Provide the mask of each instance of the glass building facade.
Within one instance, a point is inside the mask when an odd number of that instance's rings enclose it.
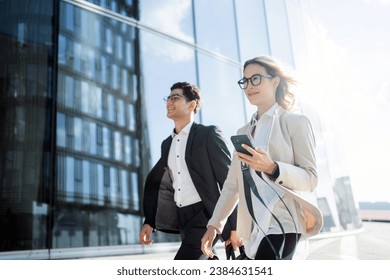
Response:
[[[220,126],[227,138],[246,122],[255,110],[247,101],[235,82],[241,78],[242,64],[247,59],[264,54],[279,58],[299,70],[306,66],[309,37],[314,37],[306,30],[309,23],[305,15],[305,6],[298,0],[214,0],[138,0],[2,0],[0,7],[0,259],[21,258],[61,258],[110,253],[140,254],[142,248],[138,243],[138,233],[142,224],[142,195],[145,176],[159,157],[161,141],[171,133],[172,122],[167,119],[162,97],[168,95],[170,86],[177,81],[188,81],[201,87],[203,104],[196,121]],[[324,213],[325,223],[323,231],[340,231],[360,226],[348,174],[338,153],[328,148],[331,126],[302,98],[297,109],[311,118],[316,131],[320,182],[316,192],[318,204]],[[178,241],[178,236],[158,233],[154,239],[156,243]]]

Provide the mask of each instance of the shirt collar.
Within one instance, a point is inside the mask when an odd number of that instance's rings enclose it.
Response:
[[[276,109],[279,105],[280,104],[276,103],[271,107],[264,113],[259,117],[261,117],[265,116],[272,117]],[[252,125],[250,126],[256,126],[258,121],[258,112],[255,112],[252,116],[250,124]]]
[[[180,132],[179,134],[188,135],[192,126],[194,122],[195,121],[190,121]],[[175,131],[175,129],[173,129],[171,136],[173,138],[177,135],[178,135]]]

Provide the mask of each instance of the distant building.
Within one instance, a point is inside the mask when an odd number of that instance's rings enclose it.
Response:
[[[142,195],[145,176],[159,156],[161,142],[172,130],[172,122],[167,119],[162,97],[168,95],[170,86],[177,81],[189,81],[200,86],[204,102],[197,121],[201,123],[220,125],[227,139],[249,119],[254,111],[235,82],[242,77],[242,62],[258,55],[269,54],[286,62],[298,70],[315,69],[306,66],[316,63],[315,28],[310,21],[306,1],[292,0],[250,0],[244,1],[138,0],[1,0],[0,7],[0,258],[59,258],[123,252],[130,254],[142,251],[138,243],[138,233],[142,223]],[[317,154],[320,179],[316,193],[318,205],[323,211],[325,223],[323,231],[339,231],[360,226],[348,173],[337,144],[338,135],[333,133],[332,123],[322,117],[310,104],[310,97],[319,96],[322,86],[300,98],[297,110],[311,117],[317,138]],[[157,233],[154,238],[155,242],[177,241],[179,236]],[[330,70],[325,78],[329,80],[333,74]]]
[[[374,202],[376,203],[368,202],[360,202],[359,205],[359,214],[362,220],[365,221],[377,221],[390,222],[390,203],[386,202]]]

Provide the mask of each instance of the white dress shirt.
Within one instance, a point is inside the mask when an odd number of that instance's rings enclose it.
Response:
[[[168,166],[171,171],[173,178],[173,187],[175,191],[174,195],[174,199],[178,207],[182,207],[190,205],[202,201],[196,189],[189,173],[185,159],[185,154],[187,142],[189,134],[193,121],[189,123],[177,134],[174,131],[172,134],[172,142],[170,148],[168,159]]]

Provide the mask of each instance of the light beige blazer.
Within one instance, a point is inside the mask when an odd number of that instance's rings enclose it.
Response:
[[[311,202],[302,195],[315,197],[310,193],[316,188],[318,177],[316,169],[315,148],[315,140],[313,131],[309,119],[304,116],[288,112],[279,105],[275,111],[271,128],[268,151],[271,158],[279,164],[280,174],[273,183],[264,172],[262,176],[273,188],[281,188],[285,191],[285,195],[294,199],[299,205],[298,222],[299,230],[304,236],[309,237],[319,233],[323,224],[323,219],[320,210]],[[238,203],[237,230],[238,235],[243,238],[248,240],[251,232],[251,223],[252,219],[247,207],[245,197],[243,179],[240,161],[235,154],[230,168],[220,197],[214,210],[213,215],[208,224],[215,226],[219,232],[221,232],[228,217]],[[238,130],[238,134],[250,134],[250,123]]]

